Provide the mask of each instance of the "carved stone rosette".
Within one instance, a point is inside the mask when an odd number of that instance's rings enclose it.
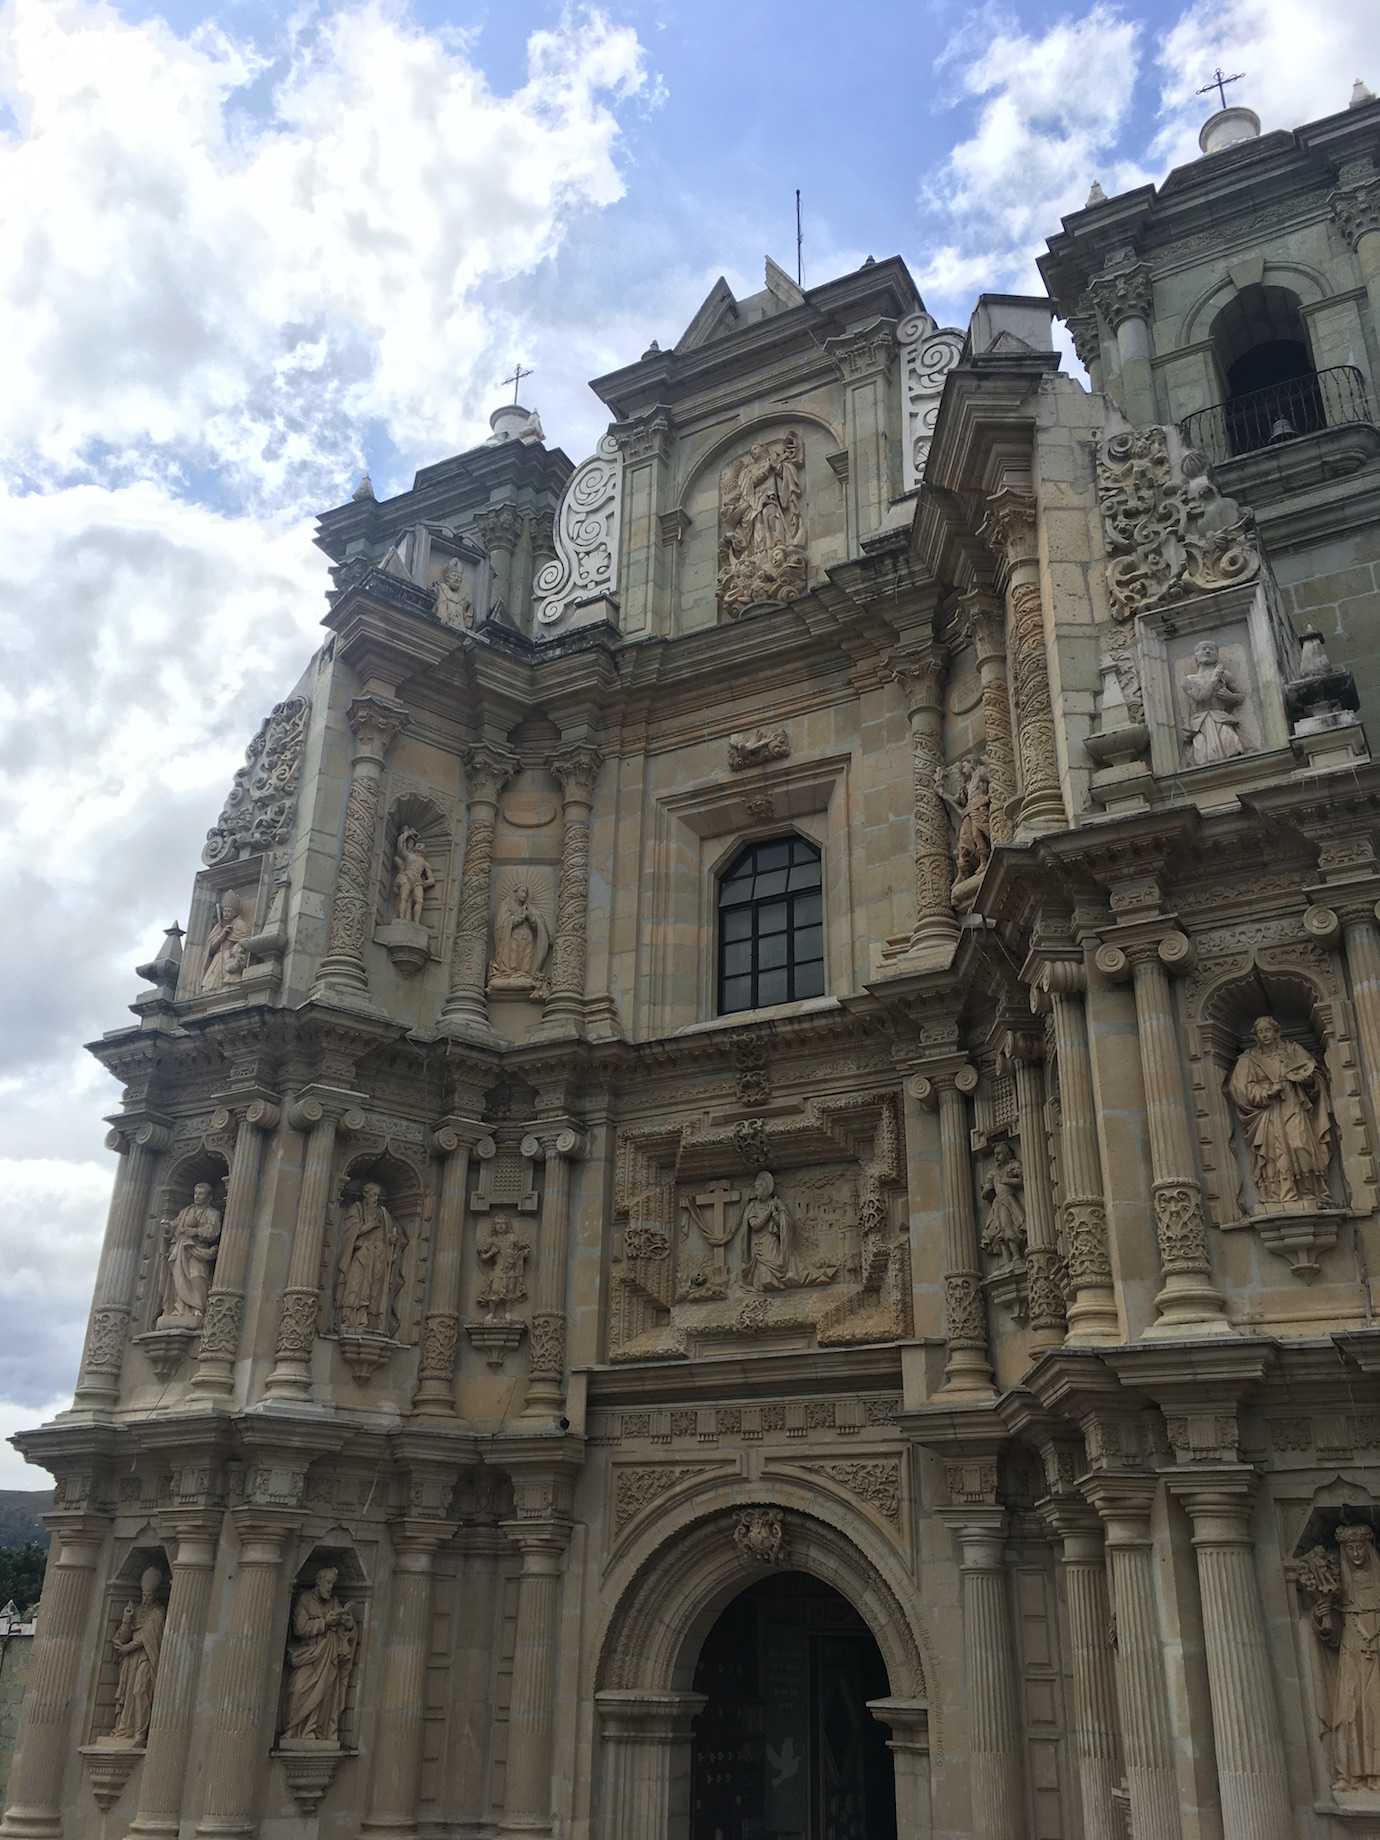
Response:
[[[356,697],[347,711],[355,745],[326,954],[318,970],[317,991],[368,999],[368,981],[364,955],[373,909],[373,865],[383,764],[392,742],[410,720],[403,706],[386,697],[372,695]]]

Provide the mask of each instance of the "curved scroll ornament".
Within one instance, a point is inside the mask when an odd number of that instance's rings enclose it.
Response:
[[[938,413],[945,378],[960,358],[964,335],[954,328],[939,328],[933,317],[922,310],[902,319],[896,331],[901,353],[900,374],[905,435],[903,454],[903,485],[907,492],[920,485]]]
[[[1107,578],[1113,616],[1127,622],[1140,612],[1254,579],[1260,571],[1260,556],[1250,510],[1219,491],[1203,456],[1191,448],[1171,455],[1169,431],[1159,425],[1116,434],[1103,443],[1097,459],[1096,485],[1109,558]]]
[[[209,866],[259,853],[287,842],[291,830],[311,704],[305,697],[292,697],[274,706],[246,751],[245,765],[239,768],[216,825],[208,833],[201,860]]]
[[[537,620],[544,625],[556,624],[573,605],[585,600],[614,594],[617,587],[623,463],[621,449],[611,432],[600,438],[594,455],[577,467],[567,485],[555,518],[556,557],[538,572],[534,585]]]

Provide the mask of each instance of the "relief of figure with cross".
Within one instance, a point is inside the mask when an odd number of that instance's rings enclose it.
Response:
[[[712,1260],[715,1277],[726,1284],[728,1277],[728,1250],[741,1226],[741,1216],[729,1223],[729,1209],[743,1198],[742,1191],[733,1187],[729,1180],[721,1179],[711,1183],[699,1195],[682,1197],[681,1206],[712,1251]]]

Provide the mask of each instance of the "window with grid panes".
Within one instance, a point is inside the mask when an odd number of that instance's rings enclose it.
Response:
[[[722,1015],[824,994],[821,851],[807,840],[794,836],[745,845],[730,863],[720,882],[718,900],[718,1010]]]

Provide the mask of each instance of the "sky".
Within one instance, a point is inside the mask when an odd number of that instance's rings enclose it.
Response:
[[[802,189],[806,285],[900,253],[940,323],[963,325],[980,290],[1042,292],[1033,257],[1097,178],[1109,196],[1197,157],[1196,130],[1212,105],[1194,93],[1220,64],[1269,131],[1341,110],[1358,74],[1380,90],[1373,6],[1345,0],[1168,0],[1148,5],[964,4],[962,0],[635,0],[602,8],[455,0],[222,0],[0,0],[0,888],[0,1197],[0,1438],[69,1403],[115,1162],[102,1143],[119,1091],[80,1044],[125,1023],[139,964],[186,909],[202,843],[257,722],[290,687],[316,644],[327,578],[310,538],[313,513],[344,501],[366,466],[381,497],[407,487],[414,469],[477,443],[516,359],[535,373],[522,388],[553,442],[582,459],[608,420],[585,381],[676,339],[720,272],[742,294],[760,287],[763,254],[794,266],[794,188]],[[0,1487],[43,1487],[47,1478],[0,1443]]]

